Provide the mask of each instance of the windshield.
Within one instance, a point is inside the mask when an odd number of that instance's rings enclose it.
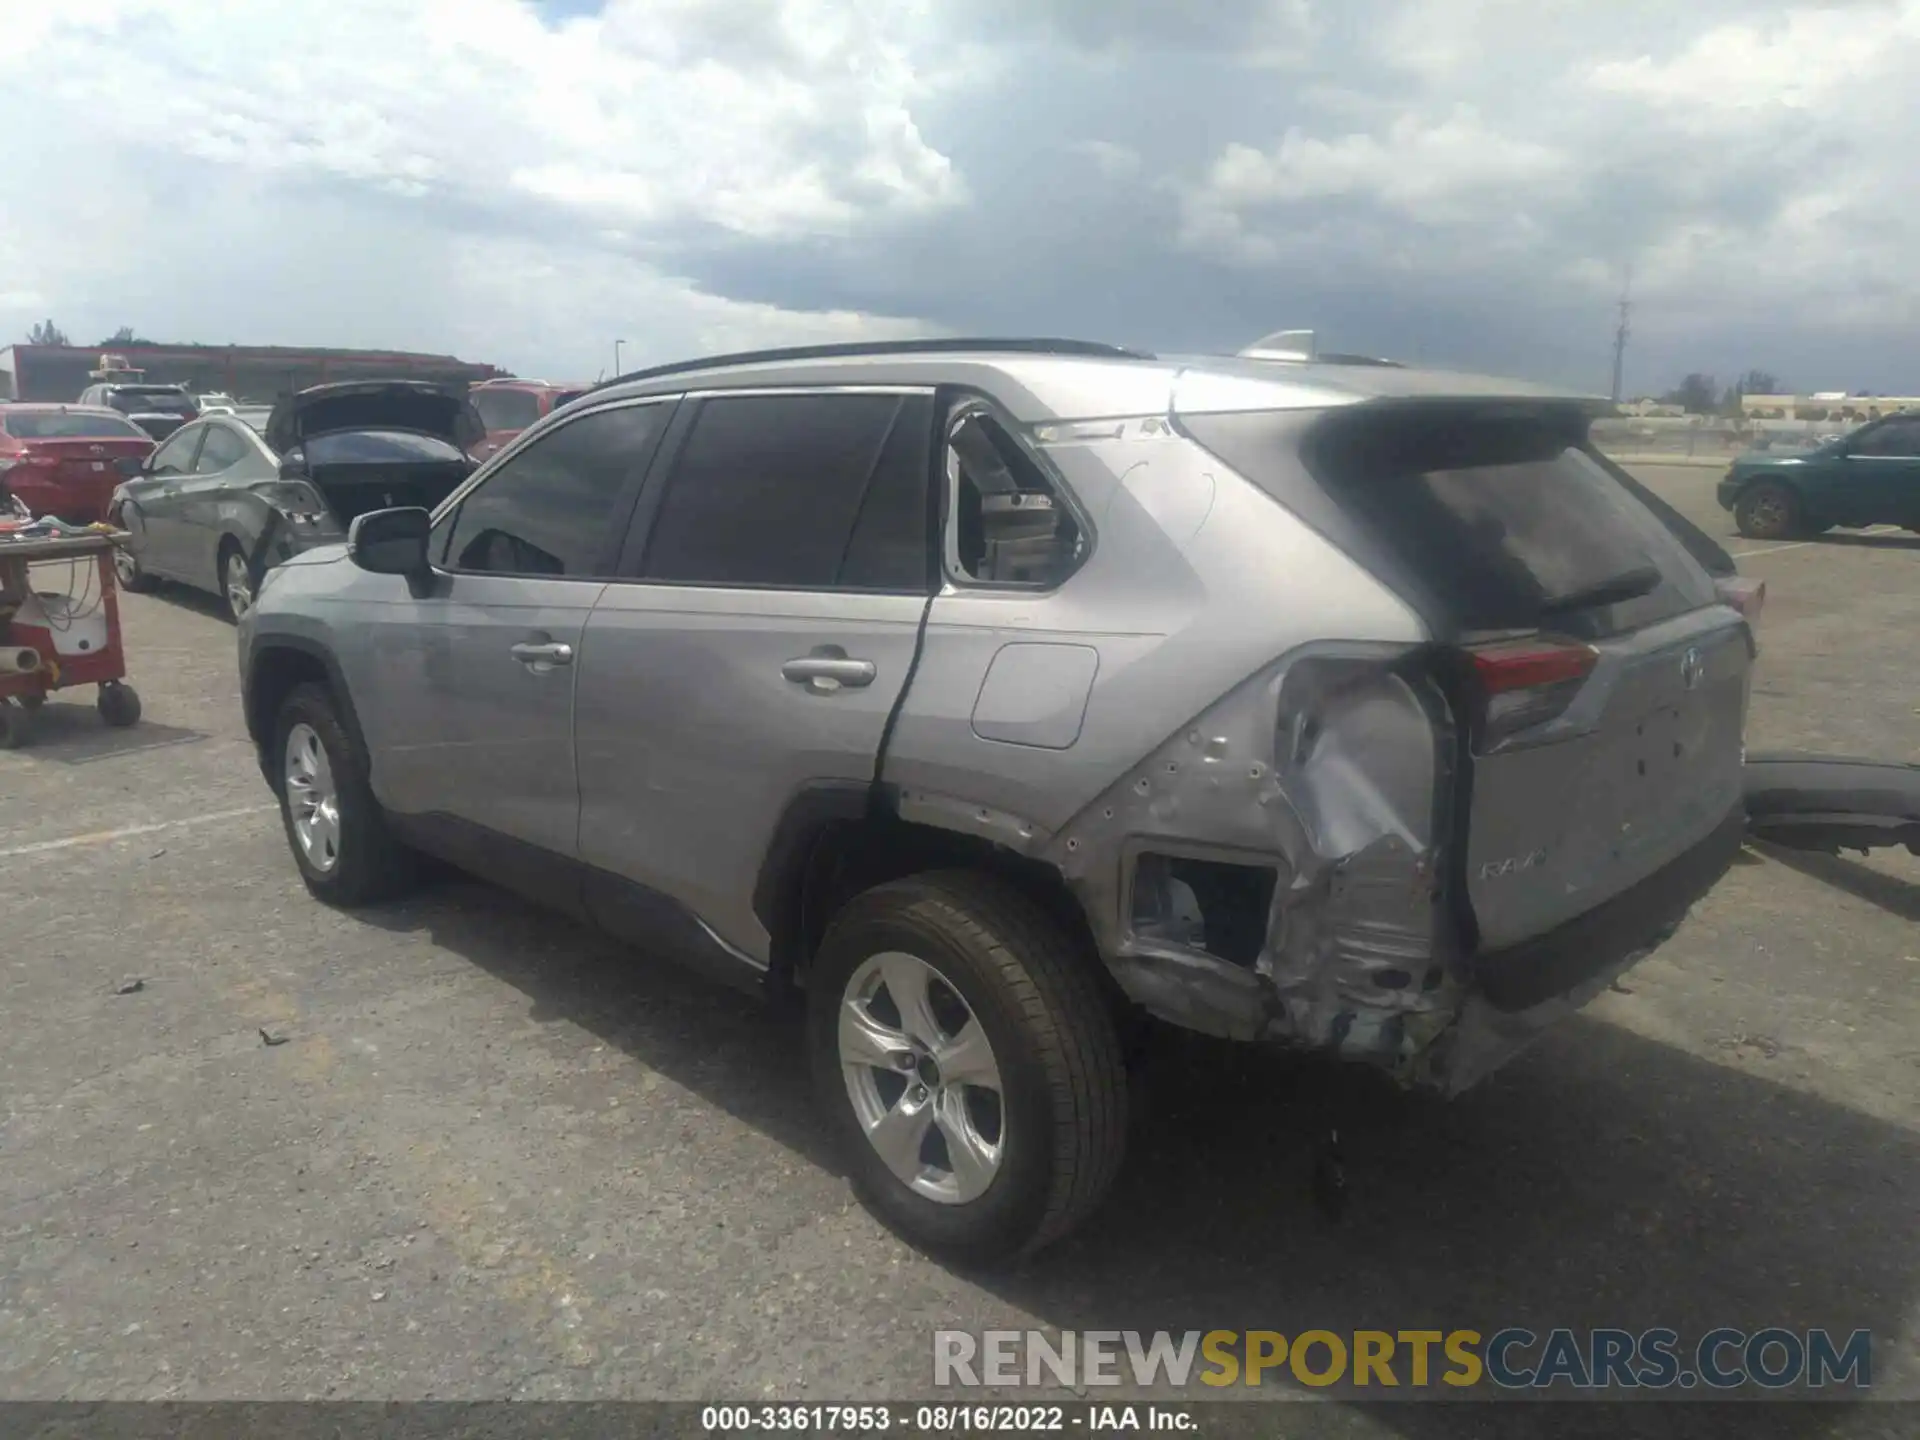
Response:
[[[125,414],[141,413],[192,414],[195,407],[185,392],[173,387],[144,387],[122,386],[110,391],[109,402],[113,408]]]
[[[111,415],[81,411],[44,410],[10,410],[0,413],[0,430],[20,439],[149,439],[146,433],[130,422]]]
[[[526,429],[539,419],[539,403],[535,394],[522,390],[476,388],[469,394],[488,431]]]

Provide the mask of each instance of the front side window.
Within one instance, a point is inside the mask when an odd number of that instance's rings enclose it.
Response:
[[[178,432],[157,450],[152,457],[151,470],[155,475],[183,475],[191,472],[196,451],[206,427],[190,426]]]
[[[489,475],[461,501],[451,520],[444,564],[456,571],[551,577],[586,577],[609,574],[616,537],[612,532],[615,507],[626,487],[646,460],[670,407],[659,403],[600,410],[546,433]]]
[[[929,585],[932,395],[877,392],[827,392],[709,398],[704,401],[674,461],[640,568],[643,578],[661,583],[926,593]]]

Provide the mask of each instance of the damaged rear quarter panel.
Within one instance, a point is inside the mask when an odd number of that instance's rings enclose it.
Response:
[[[1395,595],[1271,500],[1183,439],[1167,436],[1057,445],[1047,452],[1094,523],[1096,546],[1085,566],[1059,590],[1043,593],[947,587],[932,603],[922,659],[887,753],[886,779],[898,788],[901,817],[978,835],[1055,865],[1081,900],[1100,948],[1129,994],[1151,1011],[1183,1025],[1239,1038],[1286,1037],[1372,1053],[1410,1049],[1443,1023],[1455,980],[1434,932],[1435,795],[1448,744],[1444,704],[1389,668],[1426,639],[1419,621]],[[1132,870],[1145,851],[1271,868],[1277,877],[1266,947],[1252,966],[1134,932]],[[1011,642],[1094,648],[1099,660],[1079,737],[1063,749],[1008,743],[979,736],[971,720],[993,657]],[[1329,613],[1340,616],[1341,645],[1322,645]],[[1284,707],[1306,734],[1280,731]]]

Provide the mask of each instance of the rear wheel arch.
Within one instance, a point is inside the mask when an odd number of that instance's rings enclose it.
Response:
[[[936,870],[973,871],[997,876],[1029,898],[1075,940],[1111,1000],[1126,1003],[1107,966],[1099,960],[1097,942],[1084,910],[1057,868],[964,833],[897,819],[883,794],[877,804],[869,801],[869,787],[859,784],[824,782],[797,792],[770,841],[754,894],[755,911],[772,938],[769,984],[779,994],[800,987],[831,921],[854,898],[883,884]]]

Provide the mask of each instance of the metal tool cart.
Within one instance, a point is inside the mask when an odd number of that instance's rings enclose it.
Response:
[[[51,691],[83,685],[98,685],[97,707],[105,724],[122,727],[137,723],[142,709],[137,692],[124,681],[126,671],[113,559],[114,546],[127,537],[104,531],[34,536],[0,531],[0,748],[15,748],[30,740],[36,712]]]

